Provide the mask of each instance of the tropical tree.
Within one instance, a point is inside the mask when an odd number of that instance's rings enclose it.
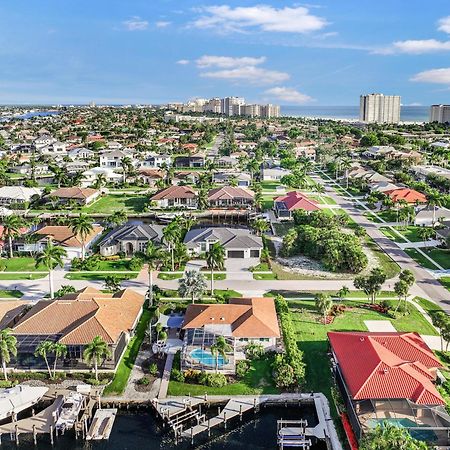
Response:
[[[439,336],[440,334],[441,344],[441,351],[443,351],[443,335],[442,331],[445,329],[450,327],[450,318],[444,311],[440,310],[432,313],[431,316],[433,326],[439,330],[440,331]]]
[[[127,222],[128,218],[127,213],[123,210],[118,210],[120,211],[116,211],[109,216],[106,220],[107,223],[113,226],[118,226],[123,224]]]
[[[3,218],[3,226],[5,238],[6,236],[8,240],[9,253],[9,257],[12,258],[13,256],[13,245],[12,243],[14,238],[18,236],[23,225],[22,219],[16,215],[10,215]]]
[[[160,264],[163,257],[161,249],[155,245],[153,241],[149,241],[147,245],[145,255],[145,259],[147,264],[149,277],[149,288],[148,292],[149,298],[149,306],[153,306],[153,271],[158,268],[159,264]]]
[[[381,425],[379,425],[362,439],[359,446],[359,450],[426,450],[430,448],[425,442],[413,438],[406,428],[401,428],[386,422]]]
[[[117,275],[113,274],[114,275],[109,275],[105,277],[105,282],[104,280],[105,288],[105,289],[109,290],[113,292],[117,292],[120,288],[121,284],[121,280]]]
[[[8,379],[7,374],[7,365],[10,361],[12,356],[17,356],[17,341],[16,337],[12,335],[12,331],[10,328],[6,328],[0,331],[0,355],[2,363],[4,378],[6,380]]]
[[[419,237],[422,239],[424,246],[426,246],[426,241],[427,241],[432,238],[435,234],[435,230],[433,228],[429,227],[420,227],[417,232]]]
[[[226,355],[226,353],[231,351],[232,349],[231,345],[228,344],[223,336],[217,336],[216,340],[215,340],[214,344],[212,344],[210,348],[211,352],[212,355],[215,356],[216,364],[216,373],[218,370],[218,366],[219,356],[222,356],[225,361]]]
[[[44,359],[49,375],[50,378],[53,378],[53,376],[48,359],[49,354],[53,352],[54,343],[52,341],[46,340],[45,341],[41,341],[36,348],[34,353],[35,357],[41,357]]]
[[[409,293],[409,286],[407,282],[403,280],[400,280],[395,283],[394,287],[394,291],[398,297],[399,301],[395,310],[396,312],[400,306],[402,300],[406,301],[406,299]]]
[[[97,174],[96,178],[93,184],[93,187],[96,189],[100,189],[104,186],[106,185],[107,181],[105,174],[101,173]]]
[[[84,262],[85,256],[85,245],[87,237],[93,232],[93,221],[90,217],[85,214],[80,214],[79,216],[72,219],[70,225],[71,230],[75,235],[80,237],[82,245],[82,259]]]
[[[180,280],[179,278],[179,286],[178,291],[181,297],[189,297],[192,299],[192,303],[195,303],[195,299],[201,297],[206,288],[206,281],[204,276],[201,272],[194,270],[188,270]]]
[[[267,221],[266,220],[262,218],[258,218],[253,221],[252,224],[253,229],[256,231],[258,236],[260,236],[269,229],[269,225]]]
[[[211,272],[211,297],[214,293],[214,269],[222,270],[224,266],[225,253],[225,249],[220,242],[216,242],[210,246],[206,256],[206,261],[209,268]]]
[[[180,230],[177,224],[172,223],[168,225],[163,229],[163,241],[167,244],[169,251],[171,254],[171,266],[173,272],[174,270],[174,249],[176,244],[180,239]]]
[[[354,284],[355,288],[363,290],[368,297],[369,300],[373,305],[376,301],[377,296],[381,289],[382,285],[386,280],[386,275],[381,268],[373,268],[369,275],[364,276],[364,275],[356,277],[354,280]]]
[[[319,313],[323,314],[324,318],[324,325],[326,325],[327,321],[327,316],[331,309],[333,305],[333,302],[331,298],[332,297],[327,294],[321,293],[319,293],[315,295],[315,305]]]
[[[347,286],[343,286],[337,293],[337,295],[341,302],[350,292],[350,290]]]
[[[433,214],[432,225],[434,226],[436,222],[436,214],[437,208],[442,207],[442,197],[440,193],[436,190],[433,190],[427,194],[427,203],[428,207],[432,207],[433,209]]]
[[[53,369],[53,377],[57,376],[56,375],[56,370],[57,362],[59,358],[64,358],[66,355],[68,351],[67,346],[64,344],[57,342],[53,344],[54,362]]]
[[[98,381],[98,366],[103,360],[111,357],[112,353],[108,345],[100,336],[96,336],[86,347],[83,353],[83,357],[85,361],[89,364],[93,364],[95,375],[96,380]]]
[[[52,241],[50,238],[44,250],[36,255],[35,260],[35,265],[37,269],[40,266],[44,266],[49,272],[49,278],[50,298],[53,299],[54,295],[53,270],[58,266],[63,266],[63,258],[67,256],[66,250],[62,247],[58,246],[54,246]]]

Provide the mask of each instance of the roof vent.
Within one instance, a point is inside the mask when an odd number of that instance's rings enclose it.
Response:
[[[223,317],[221,317],[220,320],[223,321],[226,319]]]
[[[210,320],[213,321],[215,320],[214,317],[210,317]]]
[[[383,369],[383,373],[386,374],[388,373],[388,369],[384,368],[386,369]]]
[[[363,342],[364,342],[365,338],[364,337],[360,337],[360,341]]]

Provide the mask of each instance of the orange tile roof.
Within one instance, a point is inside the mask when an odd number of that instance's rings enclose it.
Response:
[[[272,298],[235,298],[230,300],[230,304],[197,304],[189,305],[186,311],[183,328],[185,329],[196,328],[201,328],[207,325],[231,325],[232,336],[240,338],[280,337],[280,333],[278,323],[274,302]]]
[[[221,200],[236,199],[240,199],[240,198],[249,200],[253,200],[255,194],[251,190],[241,187],[223,186],[223,187],[211,189],[208,193],[208,200],[211,201]]]
[[[427,200],[425,195],[413,189],[405,188],[399,188],[401,189],[396,189],[385,191],[385,194],[389,196],[395,203],[401,200],[404,200],[409,203],[414,203],[418,202],[421,203],[425,203]]]
[[[22,300],[2,300],[0,303],[0,330],[8,326],[14,318],[21,314],[24,310],[30,303],[26,301]]]
[[[151,200],[176,199],[177,198],[196,198],[196,191],[188,186],[171,186],[167,188],[157,192],[154,196],[151,197]]]
[[[90,197],[98,192],[98,190],[91,188],[68,187],[66,188],[60,188],[52,192],[50,195],[53,196],[66,199],[86,199]]]
[[[87,287],[73,294],[69,294],[57,300],[43,300],[37,303],[19,322],[14,328],[14,335],[61,335],[59,342],[69,345],[84,345],[92,341],[95,336],[99,336],[109,344],[116,343],[122,332],[131,331],[144,305],[144,296],[130,289],[126,289],[113,294],[106,294],[94,288]]]
[[[35,231],[35,233],[44,236],[50,236],[54,241],[63,246],[68,247],[75,247],[82,248],[82,241],[80,235],[76,236],[72,231],[69,226],[45,226]],[[103,227],[99,226],[93,226],[93,230],[86,238],[85,243],[87,244],[103,231]]]

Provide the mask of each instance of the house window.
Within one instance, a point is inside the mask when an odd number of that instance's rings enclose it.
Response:
[[[206,243],[204,242],[203,241],[200,245],[200,250],[203,252],[207,251],[206,250]]]

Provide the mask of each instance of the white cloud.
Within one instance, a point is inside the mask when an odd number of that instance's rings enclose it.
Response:
[[[163,28],[167,27],[172,24],[171,23],[170,21],[157,21],[155,24],[157,28]]]
[[[199,68],[217,67],[218,68],[233,68],[247,66],[254,66],[262,64],[266,61],[266,57],[236,57],[222,56],[204,55],[196,60],[196,63]]]
[[[450,34],[450,16],[448,16],[443,18],[438,21],[438,26],[439,24],[438,30]]]
[[[200,74],[201,77],[220,79],[238,82],[246,82],[257,85],[275,84],[286,80],[290,78],[289,74],[284,72],[269,70],[260,67],[250,66],[244,66],[236,68],[205,72]]]
[[[132,18],[128,20],[123,22],[123,24],[128,31],[140,31],[145,30],[147,29],[149,24],[148,21],[142,19],[138,16],[133,16]]]
[[[443,68],[439,69],[434,69],[420,72],[412,77],[410,81],[420,82],[440,84],[445,84],[450,86],[450,68]]]
[[[311,14],[308,8],[302,6],[290,7],[286,7],[277,9],[269,5],[258,5],[250,7],[237,7],[233,8],[228,5],[218,5],[200,8],[199,11],[204,14],[193,22],[192,26],[203,29],[215,29],[219,32],[234,32],[238,31],[243,32],[250,29],[256,29],[261,31],[294,33],[307,33],[320,30],[325,27],[328,23],[324,18]]]
[[[187,65],[191,62],[189,60],[185,59],[181,59],[176,62],[176,63],[180,65]]]
[[[426,40],[413,40],[399,41],[395,42],[390,46],[385,48],[379,49],[374,51],[374,53],[383,54],[394,54],[399,53],[414,54],[418,54],[433,53],[443,51],[450,51],[450,41],[440,41],[433,39]]]
[[[314,99],[308,95],[304,94],[293,88],[285,87],[275,87],[265,91],[265,95],[266,94],[278,100],[283,101],[290,104],[303,104],[308,103],[314,101]]]

